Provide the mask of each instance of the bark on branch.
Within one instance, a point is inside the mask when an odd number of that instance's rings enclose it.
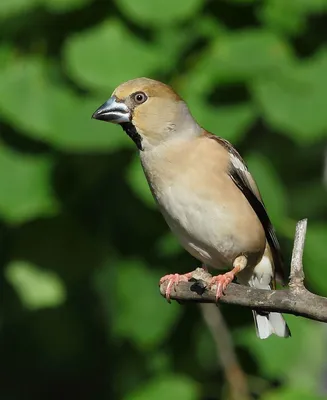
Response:
[[[302,259],[307,225],[307,219],[297,222],[291,265],[291,269],[289,285],[288,289],[270,291],[252,288],[232,283],[227,287],[225,295],[218,301],[222,303],[231,304],[268,311],[275,311],[288,314],[291,314],[323,322],[327,322],[327,298],[313,294],[306,289],[303,284],[304,278]],[[171,290],[171,300],[175,300],[182,302],[215,303],[215,291],[206,289],[211,276],[209,273],[198,267],[192,274],[192,279],[188,282],[181,282]],[[164,297],[167,284],[165,281],[160,287],[160,292]]]

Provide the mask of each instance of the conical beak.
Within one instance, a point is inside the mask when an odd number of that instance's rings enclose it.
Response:
[[[131,118],[131,113],[128,107],[125,103],[118,101],[116,97],[112,96],[109,100],[102,105],[93,113],[92,118],[108,122],[120,124],[121,123],[130,122]]]

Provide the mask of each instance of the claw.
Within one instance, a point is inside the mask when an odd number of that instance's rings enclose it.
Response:
[[[166,286],[165,296],[168,302],[170,303],[171,292],[173,287],[175,288],[179,283],[180,282],[188,282],[189,280],[192,276],[192,272],[190,272],[182,275],[175,273],[177,274],[169,274],[164,276],[160,279],[159,283],[161,286],[164,282],[168,281],[167,288]]]
[[[210,288],[215,285],[216,285],[216,294],[215,299],[217,303],[220,298],[221,298],[228,285],[232,282],[235,276],[235,274],[233,271],[229,271],[229,272],[219,275],[212,277],[212,278],[208,286]]]

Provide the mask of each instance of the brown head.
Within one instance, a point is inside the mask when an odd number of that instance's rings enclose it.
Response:
[[[120,124],[137,145],[140,150],[146,150],[154,147],[173,138],[193,137],[199,134],[201,129],[194,120],[189,111],[184,101],[174,92],[172,88],[158,81],[146,78],[138,78],[126,82],[117,87],[109,100],[97,109],[93,115],[93,118],[113,123]]]

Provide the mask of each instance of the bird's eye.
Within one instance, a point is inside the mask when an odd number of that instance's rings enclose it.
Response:
[[[138,92],[134,94],[134,99],[137,104],[141,104],[145,102],[147,99],[147,97],[145,93],[141,92]]]

